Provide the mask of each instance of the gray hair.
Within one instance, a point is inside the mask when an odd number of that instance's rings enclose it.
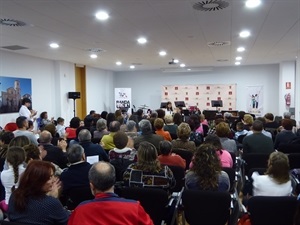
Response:
[[[80,142],[87,141],[91,141],[91,134],[89,130],[85,129],[84,129],[80,131],[78,135],[78,138]]]
[[[132,120],[128,120],[126,125],[127,129],[128,132],[133,131],[136,126],[136,122]]]
[[[46,144],[51,143],[52,137],[51,133],[49,131],[45,130],[43,131],[42,131],[40,135],[38,141],[39,139],[39,143],[44,144]]]
[[[104,131],[102,130],[106,129],[107,125],[107,121],[105,119],[101,118],[97,121],[96,125],[96,129],[99,131]]]
[[[72,145],[69,149],[68,148],[67,155],[68,161],[71,163],[75,163],[81,161],[84,153],[84,149],[81,145],[77,144]]]
[[[231,118],[232,114],[229,112],[225,112],[224,114],[224,118],[228,118],[226,119]]]
[[[140,131],[141,129],[142,134],[148,134],[152,133],[152,126],[149,120],[145,119],[143,119],[139,122],[138,126],[139,124]]]
[[[286,119],[290,119],[291,115],[291,113],[289,112],[284,112],[283,117]]]
[[[101,161],[102,162],[95,163],[91,168],[89,171],[89,181],[93,184],[96,189],[103,192],[109,189],[114,186],[116,179],[115,173],[115,169],[111,164],[107,162]]]

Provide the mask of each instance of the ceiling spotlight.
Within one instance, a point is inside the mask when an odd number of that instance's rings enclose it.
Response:
[[[161,56],[165,56],[167,53],[164,51],[160,51],[159,54]]]
[[[242,63],[238,62],[235,62],[235,65],[240,65]]]
[[[134,65],[130,65],[130,69],[134,69],[136,67]]]
[[[243,60],[241,59],[243,58],[239,56],[235,58],[237,61]]]
[[[56,43],[51,43],[49,46],[52,48],[58,48],[60,46]]]
[[[99,11],[101,12],[96,13],[96,15],[95,15],[97,19],[102,20],[103,21],[108,19],[109,17],[108,13],[104,11]]]
[[[260,5],[261,3],[261,1],[259,0],[247,0],[245,4],[247,8],[254,8]]]
[[[97,58],[98,56],[96,54],[92,54],[89,56],[93,59]]]
[[[237,48],[238,53],[239,52],[241,52],[245,51],[245,48],[244,47],[241,47]]]
[[[182,67],[182,68],[186,66],[183,62],[181,65],[180,63],[180,67]]]
[[[174,64],[175,63],[179,63],[179,60],[177,59],[173,59]]]
[[[120,66],[121,64],[122,66],[122,62],[118,61],[117,60],[116,65]]]
[[[245,31],[240,32],[239,35],[240,37],[245,38],[250,36],[250,32],[245,30]]]
[[[169,65],[171,65],[179,63],[179,60],[177,59],[172,59],[169,63]]]
[[[147,39],[143,37],[138,38],[137,40],[139,44],[143,44],[147,43]]]
[[[187,71],[191,71],[190,67],[189,69],[188,67]]]

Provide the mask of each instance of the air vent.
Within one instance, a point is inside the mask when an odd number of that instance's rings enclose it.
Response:
[[[218,59],[217,62],[228,62],[230,60],[226,59]]]
[[[137,66],[141,66],[142,64],[143,63],[139,63],[135,62],[136,63],[131,63],[131,65]]]
[[[12,45],[10,46],[2,46],[1,48],[7,49],[10,50],[15,50],[13,51],[17,50],[20,50],[27,49],[29,48],[17,45]]]
[[[198,2],[193,5],[193,7],[195,10],[204,11],[216,11],[221,10],[229,6],[229,3],[225,1],[219,0],[207,0],[209,1],[204,1]]]
[[[217,47],[228,46],[232,43],[229,41],[218,41],[214,42],[209,42],[206,44],[210,47]]]
[[[19,27],[27,25],[25,24],[27,23],[18,20],[10,19],[4,19],[6,18],[2,19],[4,18],[0,19],[0,24],[3,25],[8,26]]]
[[[91,48],[89,49],[86,50],[93,53],[99,53],[106,52],[106,50],[99,48]]]

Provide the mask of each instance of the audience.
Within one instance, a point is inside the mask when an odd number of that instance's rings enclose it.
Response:
[[[105,119],[101,118],[97,120],[96,126],[96,130],[94,132],[93,137],[95,138],[99,138],[101,140],[103,136],[109,134],[109,132],[107,130],[107,121]]]
[[[172,166],[178,166],[183,168],[184,170],[186,167],[186,161],[178,155],[174,153],[172,153],[172,146],[171,142],[165,140],[160,142],[160,147],[161,155],[158,156],[158,158],[159,162],[163,165]]]
[[[164,125],[164,123],[163,119],[159,118],[156,118],[154,122],[154,126],[156,131],[155,132],[156,134],[163,137],[165,139],[163,140],[171,141],[172,139],[170,133],[168,131],[164,131],[163,129]]]
[[[228,137],[230,134],[231,132],[228,123],[224,122],[220,122],[216,127],[216,134],[220,139],[221,144],[223,149],[224,149],[230,152],[237,153],[237,147],[236,143],[233,139],[229,139]]]
[[[27,130],[28,125],[28,121],[26,117],[22,116],[21,116],[16,119],[16,122],[18,129],[13,132],[15,137],[20,136],[24,136],[28,137],[32,144],[38,145],[37,139],[33,133]]]
[[[80,121],[81,121],[79,117],[73,117],[70,122],[70,123],[69,127],[66,128],[66,132],[68,140],[75,139],[76,137],[76,130],[80,125]]]
[[[276,129],[280,126],[279,125],[275,120],[274,122],[274,115],[271,113],[267,113],[264,115],[265,121],[266,119],[265,128],[271,128]]]
[[[263,134],[268,137],[272,139],[272,135],[271,132],[269,132],[264,129],[265,127],[266,121],[264,117],[258,117],[257,120],[260,120],[263,124],[262,134]],[[251,129],[252,130],[248,131],[247,136],[253,134],[253,130]]]
[[[247,134],[249,131],[245,129],[244,130],[244,126],[242,122],[238,122],[236,125],[236,130],[234,138],[236,140],[238,140],[239,136],[243,136],[242,135],[244,136],[247,135]]]
[[[62,117],[58,117],[57,119],[56,132],[57,132],[59,137],[62,138],[66,138],[66,129],[64,125],[64,119]]]
[[[274,146],[275,149],[278,149],[279,146],[283,144],[288,144],[292,139],[296,138],[296,134],[294,134],[292,130],[293,128],[293,124],[292,120],[288,119],[284,119],[281,121],[281,125],[283,128],[283,130],[277,134],[275,139]]]
[[[165,118],[165,124],[163,128],[164,131],[168,131],[170,134],[172,138],[173,139],[177,139],[177,133],[178,125],[174,124],[173,120],[173,116],[171,115],[166,115]]]
[[[177,134],[178,138],[176,140],[172,140],[173,149],[177,148],[182,149],[193,152],[194,153],[196,149],[196,146],[194,142],[193,141],[189,141],[189,139],[191,131],[189,124],[182,122],[178,127]]]
[[[253,123],[253,119],[252,115],[248,114],[245,114],[242,121],[244,124],[244,129],[248,130],[249,132],[251,129],[251,127]]]

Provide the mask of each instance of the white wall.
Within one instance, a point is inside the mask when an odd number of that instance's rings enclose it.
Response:
[[[132,88],[132,102],[137,108],[143,104],[149,105],[150,109],[155,109],[159,108],[161,100],[161,86],[166,85],[181,84],[179,85],[198,84],[237,84],[237,110],[246,110],[246,87],[256,85],[264,85],[264,112],[273,112],[276,116],[279,111],[278,95],[279,77],[279,67],[278,63],[273,65],[240,66],[230,67],[219,67],[207,72],[199,72],[191,73],[193,72],[179,73],[164,73],[160,71],[141,71],[119,72],[115,74],[115,86],[117,87]]]

